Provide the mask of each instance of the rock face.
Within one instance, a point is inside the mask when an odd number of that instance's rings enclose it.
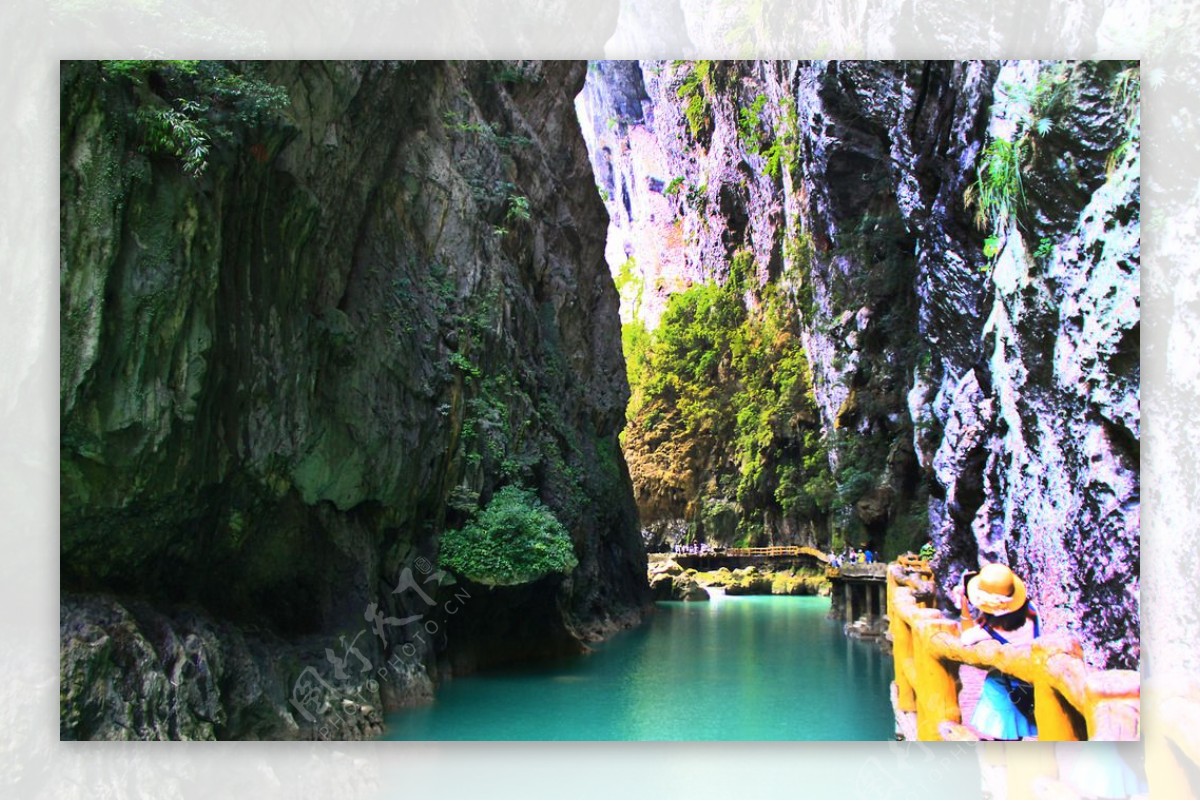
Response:
[[[624,442],[648,539],[694,537],[720,543],[758,524],[761,542],[867,543],[889,556],[933,538],[943,603],[965,570],[987,561],[1007,562],[1026,578],[1046,628],[1074,630],[1094,665],[1130,667],[1139,663],[1139,139],[1136,70],[1126,63],[960,62],[642,62],[594,65],[579,105],[596,177],[611,218],[608,259],[622,289],[622,320],[654,332],[678,292],[694,283],[733,281],[736,263],[749,253],[759,285],[784,291],[796,320],[809,379],[792,419],[780,418],[757,444],[765,491],[754,497],[731,489],[746,465],[729,457],[743,447],[725,428],[692,437],[661,435],[665,395],[632,420]],[[808,503],[783,504],[801,464]],[[821,494],[812,463],[826,459],[832,491]],[[667,475],[654,458],[665,451],[686,468]],[[741,380],[728,370],[716,382]]]
[[[659,562],[652,562],[648,569],[649,586],[655,601],[710,601],[709,593],[696,578],[696,570],[686,571],[672,559]]]
[[[305,641],[288,641],[264,631],[247,631],[192,609],[159,610],[147,602],[132,601],[122,604],[108,598],[66,596],[61,606],[63,738],[163,740],[172,739],[192,740],[237,737],[243,739],[326,737],[288,703],[292,696],[291,680],[309,664],[325,663],[325,646],[340,647],[337,638],[309,638]],[[311,704],[316,715],[342,738],[365,738],[382,733],[382,711],[377,700],[381,691],[367,685],[379,676],[369,673],[327,688]],[[425,674],[408,676],[403,686],[405,704],[429,700],[433,688]]]
[[[982,496],[968,526],[982,560],[1007,562],[1029,579],[1044,620],[1052,627],[1076,627],[1084,634],[1086,652],[1094,661],[1135,668],[1139,658],[1138,615],[1140,508],[1140,354],[1140,190],[1137,139],[1124,139],[1127,122],[1111,101],[1115,70],[1111,66],[1081,65],[1068,73],[1073,89],[1071,101],[1043,141],[1028,178],[1029,207],[1024,218],[1007,227],[988,285],[992,308],[982,332],[986,400],[976,408],[983,441],[968,446],[977,454],[957,480],[980,486]],[[997,86],[1010,82],[1030,94],[1056,75],[1051,68],[1005,67]],[[995,126],[1024,114],[1019,98],[997,96]],[[967,538],[960,520],[951,515],[937,533],[942,541]],[[962,414],[967,399],[952,393],[943,375],[949,415]],[[937,451],[954,459],[965,449],[947,437]]]
[[[583,63],[418,64],[300,63],[270,65],[264,78],[287,89],[290,105],[281,119],[214,140],[206,172],[194,178],[171,156],[149,152],[141,109],[162,107],[172,96],[161,80],[107,74],[96,64],[65,64],[62,79],[62,529],[63,737],[174,737],[363,736],[377,730],[379,709],[427,697],[433,680],[487,661],[571,648],[637,620],[649,598],[627,471],[617,442],[628,392],[620,349],[618,299],[603,259],[604,217],[571,104],[585,77]],[[459,526],[504,483],[532,487],[570,532],[579,565],[571,573],[472,603],[472,588],[436,572],[439,532]],[[315,724],[290,703],[307,666],[331,689],[305,695],[321,711]],[[504,651],[489,652],[472,639],[481,631],[513,632]],[[355,714],[334,714],[351,695]],[[102,686],[80,677],[119,676]],[[552,611],[523,619],[530,607]]]
[[[685,570],[670,557],[659,562],[653,554],[648,569],[648,577],[654,600],[711,600],[707,588],[718,588],[728,595],[783,595],[808,596],[829,594],[830,584],[824,575],[815,573],[811,570],[798,570],[791,567],[779,570],[767,569],[760,570],[753,565],[732,570],[727,567],[707,571]]]

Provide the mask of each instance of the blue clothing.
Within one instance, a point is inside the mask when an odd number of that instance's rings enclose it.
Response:
[[[1028,693],[1032,693],[1032,688],[1016,679],[997,672],[990,672],[986,678],[981,691],[979,702],[972,716],[971,725],[984,734],[1001,740],[1014,740],[1037,735],[1036,725],[1014,702],[1010,689],[1014,685],[1023,686]],[[1004,645],[1010,642],[996,631],[990,626],[985,624],[981,627],[993,639]],[[1040,636],[1040,624],[1036,614],[1032,614],[1033,638]],[[1032,715],[1032,695],[1027,695],[1029,711]]]
[[[984,681],[979,700],[970,722],[973,727],[983,734],[1002,740],[1014,740],[1037,735],[1036,726],[1019,711],[1011,699],[1003,677],[991,673]]]

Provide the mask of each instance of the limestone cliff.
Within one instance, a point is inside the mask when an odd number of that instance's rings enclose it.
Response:
[[[130,75],[92,63],[64,64],[62,75],[62,431],[63,737],[215,737],[360,736],[377,730],[379,709],[426,696],[439,678],[486,662],[565,650],[637,620],[649,597],[628,474],[617,443],[628,392],[620,349],[618,299],[603,258],[605,220],[571,104],[585,77],[583,63],[287,63],[264,66],[263,82],[286,89],[288,105],[275,117],[213,129],[203,169],[156,147],[147,120],[180,126],[180,87],[158,73]],[[568,529],[578,565],[571,573],[512,588],[487,588],[435,572],[440,532],[462,525],[501,485],[530,487]],[[316,727],[289,701],[306,666],[325,679]],[[205,125],[233,102],[217,91]]]
[[[763,317],[773,293],[783,293],[802,342],[807,381],[774,385],[770,419],[747,425],[738,407],[728,421],[671,428],[680,401],[670,386],[651,386],[652,400],[633,407],[625,444],[648,541],[698,537],[714,542],[864,542],[892,554],[933,537],[945,601],[962,572],[982,561],[1005,561],[1025,576],[1048,628],[1075,630],[1094,664],[1128,666],[1138,664],[1139,504],[1139,145],[1136,67],[1124,63],[854,62],[627,62],[593,64],[580,107],[599,189],[611,213],[608,259],[622,289],[623,319],[643,340],[665,325],[673,337],[681,317],[671,309],[698,284],[729,283],[747,262],[757,281],[744,282],[744,315]],[[712,342],[714,370],[701,389],[724,402],[746,397],[734,343]],[[758,491],[745,491],[748,464]],[[670,471],[655,454],[671,451]]]

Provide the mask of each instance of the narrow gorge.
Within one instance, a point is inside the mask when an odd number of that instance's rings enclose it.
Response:
[[[1121,62],[108,62],[63,62],[61,93],[61,736],[65,739],[362,739],[385,733],[385,713],[422,708],[465,675],[586,654],[594,667],[617,661],[599,642],[643,632],[655,608],[647,580],[647,551],[792,545],[831,551],[865,546],[889,560],[932,539],[940,605],[948,608],[963,571],[1001,561],[1025,577],[1045,628],[1075,633],[1095,668],[1139,666],[1139,134],[1137,65]]]
[[[982,562],[1007,563],[1030,581],[1031,594],[1046,626],[1078,632],[1090,660],[1112,668],[1138,664],[1139,486],[1139,154],[1137,69],[1130,63],[986,62],[603,62],[594,65],[579,103],[599,188],[611,215],[607,256],[622,297],[623,332],[632,393],[624,442],[648,548],[700,541],[716,546],[809,545],[828,550],[866,547],[891,559],[932,539],[941,601],[947,607],[963,572]]]

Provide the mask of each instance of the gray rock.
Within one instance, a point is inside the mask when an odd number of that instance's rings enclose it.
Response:
[[[675,577],[673,582],[672,599],[686,602],[707,601],[711,599],[707,590],[702,586],[691,576],[685,575]]]

